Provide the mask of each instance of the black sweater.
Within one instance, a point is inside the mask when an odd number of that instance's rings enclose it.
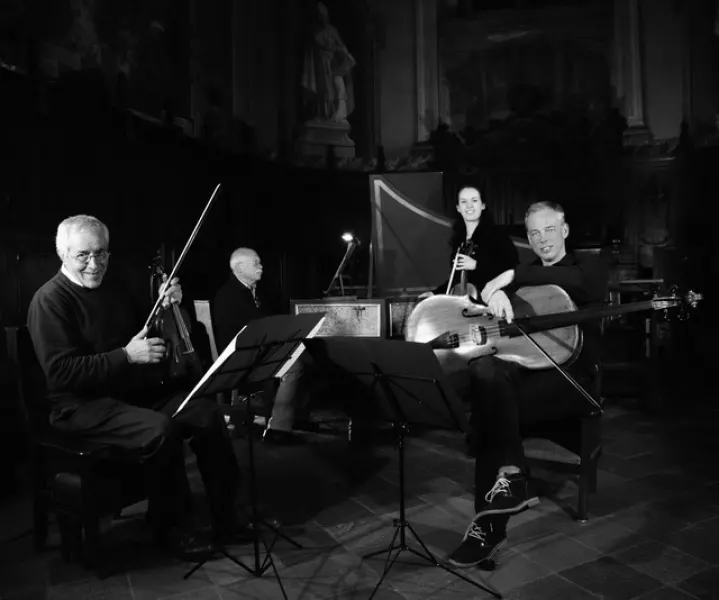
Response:
[[[486,223],[480,222],[470,238],[477,246],[474,257],[477,262],[476,270],[467,271],[467,283],[472,283],[480,294],[486,283],[498,275],[515,267],[519,262],[519,257],[517,249],[509,236],[492,223]],[[448,280],[434,290],[434,294],[446,294]],[[460,244],[454,244],[449,268],[451,274],[452,264]],[[461,271],[456,271],[453,281],[453,285],[457,285],[460,281]]]
[[[70,281],[62,272],[58,272],[36,292],[30,304],[28,314],[28,328],[38,359],[46,377],[46,385],[53,412],[61,411],[67,407],[99,397],[121,397],[134,390],[144,389],[159,382],[157,365],[130,365],[123,349],[140,330],[149,312],[142,314],[143,305],[134,299],[126,286],[108,273],[100,287],[93,289],[84,288]]]

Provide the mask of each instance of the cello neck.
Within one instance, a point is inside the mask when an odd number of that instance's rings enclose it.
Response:
[[[539,332],[552,329],[577,325],[606,317],[617,316],[630,313],[669,307],[666,300],[660,301],[661,307],[656,299],[626,304],[613,306],[606,306],[602,308],[590,308],[550,314],[517,318],[516,321],[528,332]],[[519,329],[510,324],[506,324],[506,335],[513,337],[522,335]],[[669,300],[669,304],[675,303]]]

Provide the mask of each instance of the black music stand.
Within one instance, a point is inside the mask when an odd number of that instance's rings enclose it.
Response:
[[[175,412],[173,417],[178,414],[193,397],[207,396],[211,397],[221,392],[244,391],[249,384],[262,382],[284,373],[303,351],[299,344],[317,332],[324,318],[324,313],[306,313],[299,315],[279,315],[255,320],[242,329],[227,347]],[[254,553],[254,566],[250,567],[234,557],[220,544],[182,577],[186,579],[218,553],[224,556],[254,576],[259,577],[272,567],[284,598],[288,599],[271,553],[279,536],[301,550],[302,546],[260,517],[257,505],[257,489],[253,437],[250,430],[254,416],[251,402],[245,402],[245,423],[248,428],[248,457],[249,469],[248,494],[252,511],[252,533]],[[276,535],[269,545],[262,534],[261,525],[270,530]],[[265,558],[260,562],[260,540],[264,546]]]
[[[428,344],[370,338],[324,338],[306,340],[305,347],[316,359],[329,361],[351,375],[371,389],[377,399],[381,420],[392,423],[398,451],[399,467],[399,518],[392,521],[395,531],[388,548],[367,554],[364,559],[387,553],[384,570],[370,597],[374,596],[396,560],[403,551],[407,551],[477,587],[488,592],[497,598],[502,598],[498,592],[439,562],[406,519],[405,500],[404,438],[411,425],[468,432],[468,424],[459,400],[445,379],[444,373],[434,352]],[[408,529],[425,553],[421,553],[407,545],[406,534]]]

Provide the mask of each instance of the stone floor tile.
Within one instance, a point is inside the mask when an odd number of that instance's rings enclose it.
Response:
[[[663,471],[672,466],[672,463],[668,464],[658,453],[650,452],[629,458],[624,458],[605,454],[600,459],[600,465],[602,469],[622,477],[629,480],[637,479],[655,473]]]
[[[716,600],[719,596],[719,567],[715,567],[711,569],[695,575],[681,582],[676,585],[679,589],[692,595],[701,600]]]
[[[629,600],[641,595],[663,587],[659,581],[620,563],[616,559],[609,557],[601,557],[595,560],[560,572],[561,576],[581,587],[607,600]]]
[[[473,570],[476,578],[489,584],[500,593],[504,594],[545,577],[550,574],[550,569],[520,554],[502,549],[496,559],[496,568],[492,571]]]
[[[123,575],[106,579],[98,579],[94,577],[82,580],[58,584],[49,588],[48,600],[75,600],[79,598],[86,598],[116,600],[133,598],[127,575]]]
[[[651,541],[614,553],[612,556],[622,563],[627,565],[660,581],[665,584],[673,584],[686,579],[693,575],[709,569],[711,565],[705,561],[694,557],[661,542]]]
[[[591,521],[570,532],[566,532],[571,538],[578,542],[603,554],[607,554],[650,540],[647,536],[616,524],[606,519],[600,519],[595,521]]]
[[[594,560],[600,556],[599,552],[584,545],[561,533],[550,533],[546,537],[512,545],[514,551],[525,556],[535,562],[546,567],[551,571],[556,572]]]
[[[687,493],[687,494],[661,500],[653,501],[648,504],[648,509],[657,513],[662,516],[667,515],[672,519],[687,525],[691,525],[696,524],[713,519],[719,512],[719,505],[708,502],[697,501],[697,493]]]
[[[673,587],[667,586],[640,596],[634,600],[697,600],[697,596],[690,595]]]
[[[211,587],[213,583],[205,571],[201,568],[188,579],[182,578],[193,566],[188,563],[176,563],[167,567],[144,570],[131,571],[128,575],[131,587],[136,600],[154,600],[168,596],[177,595]]]
[[[719,516],[711,521],[707,521],[673,532],[666,537],[666,543],[675,547],[695,557],[715,564],[719,564]]]
[[[352,498],[348,498],[342,502],[328,507],[315,516],[313,520],[325,527],[331,527],[338,524],[375,516],[374,512],[366,506],[358,502]]]
[[[219,600],[220,596],[216,588],[212,587],[210,588],[200,589],[187,592],[176,595],[166,596],[158,598],[158,600]]]
[[[543,578],[525,585],[515,590],[513,590],[504,596],[504,600],[595,600],[599,597],[593,594],[562,577],[555,574],[551,574]]]
[[[680,520],[673,518],[669,514],[651,510],[650,506],[650,502],[643,502],[619,511],[614,514],[607,517],[607,521],[656,540],[663,541],[672,533],[686,527],[686,523]]]

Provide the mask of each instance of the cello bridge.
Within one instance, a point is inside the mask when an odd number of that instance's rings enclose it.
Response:
[[[470,328],[471,339],[475,345],[485,345],[487,341],[487,334],[485,328],[480,325],[472,325]]]

